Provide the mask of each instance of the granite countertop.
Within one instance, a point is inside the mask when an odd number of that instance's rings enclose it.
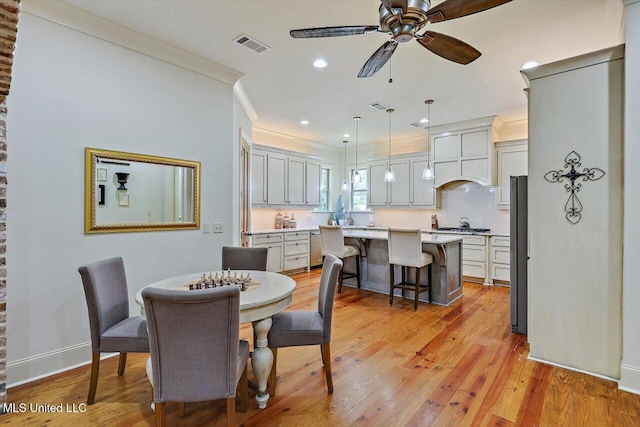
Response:
[[[455,231],[433,230],[422,230],[422,233],[427,234],[444,234],[467,235],[500,236],[498,237],[509,237],[509,233],[489,231],[490,232],[467,232]],[[283,229],[254,230],[246,233],[246,235],[254,235],[284,232],[307,231],[317,231],[320,229],[316,226],[311,226],[307,227],[301,227],[293,229],[289,228]],[[388,227],[371,227],[354,225],[356,226],[344,226],[343,229],[345,232],[349,230],[383,231],[387,231]]]

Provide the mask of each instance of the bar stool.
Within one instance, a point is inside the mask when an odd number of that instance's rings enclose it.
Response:
[[[357,287],[361,288],[360,277],[360,251],[358,247],[344,244],[344,238],[341,226],[336,226],[320,225],[319,228],[320,232],[322,256],[324,257],[329,254],[337,257],[344,262],[344,259],[355,256],[356,258],[356,273],[344,273],[344,268],[340,271],[338,293],[341,293],[342,287],[343,279],[356,277],[357,283]]]
[[[429,291],[429,301],[431,301],[431,292],[430,279],[427,284],[421,283],[421,278],[420,271],[421,267],[428,266],[428,280],[431,276],[431,266],[433,262],[433,258],[431,254],[422,252],[421,231],[418,229],[398,229],[388,228],[388,235],[389,256],[390,270],[390,305],[393,305],[394,290],[397,288],[402,289],[402,295],[404,298],[405,290],[411,290],[415,292],[414,301],[414,311],[417,310],[419,294],[425,291]],[[416,268],[415,283],[410,283],[406,281],[406,269],[411,267]],[[395,285],[394,270],[394,265],[398,265],[402,267],[402,281]]]

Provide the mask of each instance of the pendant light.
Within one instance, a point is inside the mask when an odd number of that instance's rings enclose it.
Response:
[[[385,173],[384,178],[384,182],[395,182],[395,174],[391,166],[391,115],[394,111],[394,109],[387,109],[386,111],[389,115],[389,128],[388,151],[388,168]]]
[[[343,141],[342,141],[344,145],[344,170],[343,181],[341,189],[343,191],[348,191],[349,189],[349,184],[347,178],[347,160],[346,145],[349,141],[345,140]]]
[[[430,137],[431,139],[430,126],[431,123],[430,118],[430,106],[435,101],[431,100],[426,100],[425,102],[428,106],[428,116],[427,121],[428,119],[427,125],[428,123],[427,130],[428,135],[427,158],[427,164],[423,170],[422,177],[423,180],[430,180],[434,179],[434,171],[431,166],[430,161]]]
[[[362,182],[362,178],[358,170],[358,138],[359,122],[361,119],[361,117],[357,116],[353,118],[356,123],[356,130],[355,153],[355,171],[352,179],[352,183],[356,184],[360,184]]]

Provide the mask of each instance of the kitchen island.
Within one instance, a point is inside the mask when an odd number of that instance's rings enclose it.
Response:
[[[422,250],[433,255],[433,261],[430,278],[432,303],[447,306],[462,296],[462,239],[457,236],[449,236],[445,234],[436,234],[422,233]],[[388,249],[388,232],[379,230],[344,229],[343,233],[346,243],[360,248],[362,261],[361,270],[361,288],[368,290],[383,293],[388,295],[390,275]],[[345,271],[355,271],[355,257],[345,259]],[[344,286],[355,286],[355,279],[345,281]],[[424,302],[428,301],[428,293],[421,294],[419,300]],[[406,298],[413,300],[413,292],[406,290]],[[415,274],[413,268],[408,278],[411,281],[415,280]],[[396,277],[400,277],[400,266],[396,266]]]

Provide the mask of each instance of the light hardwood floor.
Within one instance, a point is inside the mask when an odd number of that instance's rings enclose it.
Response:
[[[236,414],[237,424],[248,426],[488,426],[640,426],[640,396],[617,390],[615,383],[527,360],[528,348],[526,337],[511,333],[509,322],[509,293],[507,288],[491,287],[465,283],[463,298],[448,308],[421,303],[416,313],[410,301],[396,300],[390,308],[387,296],[346,287],[336,297],[331,348],[335,392],[327,395],[319,346],[279,349],[277,396],[271,398],[266,410],[259,410],[250,391],[249,411]],[[130,354],[124,376],[117,377],[117,357],[102,362],[95,404],[87,408],[86,413],[13,413],[0,416],[0,423],[9,425],[60,426],[140,426],[153,425],[152,393],[143,368],[148,355]],[[79,404],[85,402],[89,383],[89,366],[8,390],[8,401],[18,403]],[[185,417],[178,417],[176,404],[167,404],[168,426],[225,425],[225,402],[187,403]],[[319,270],[293,276],[298,283],[291,309],[316,309]],[[251,342],[250,327],[242,326],[241,336]]]

